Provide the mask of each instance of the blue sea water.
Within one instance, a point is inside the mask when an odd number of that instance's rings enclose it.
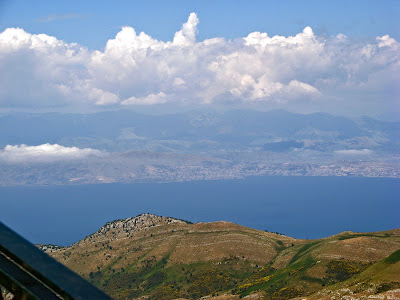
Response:
[[[252,177],[240,180],[199,181],[176,183],[150,183],[23,187],[0,187],[0,220],[33,243],[49,243],[61,245],[69,245],[94,232],[108,221],[134,216],[146,212],[179,218],[195,222],[206,222],[220,220],[230,221],[249,227],[281,233],[298,238],[320,238],[347,230],[363,232],[385,230],[400,227],[400,179],[383,178],[331,177]]]

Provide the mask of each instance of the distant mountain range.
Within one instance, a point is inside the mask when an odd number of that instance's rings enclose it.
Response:
[[[400,122],[395,123],[380,121],[365,117],[356,120],[324,113],[296,114],[281,110],[265,112],[236,110],[223,112],[209,111],[197,111],[164,115],[148,115],[127,111],[114,111],[91,114],[31,113],[8,113],[0,116],[0,147],[19,144],[38,145],[47,143],[84,148],[88,147],[115,152],[134,151],[202,153],[217,153],[229,151],[272,150],[267,146],[273,143],[281,143],[281,147],[274,147],[273,151],[286,151],[294,148],[330,152],[337,150],[360,149],[368,149],[385,153],[397,153],[400,145]],[[284,148],[284,142],[289,142]]]
[[[400,229],[369,233],[344,232],[333,236],[317,240],[299,240],[279,234],[252,229],[228,222],[199,223],[193,224],[187,221],[147,214],[143,214],[136,217],[108,222],[95,233],[68,247],[62,247],[51,245],[39,245],[40,248],[93,283],[116,299],[198,299],[204,296],[210,296],[206,299],[237,299],[248,295],[252,299],[292,299],[300,296],[304,299],[346,299],[363,299],[369,296],[381,299],[395,299],[400,293]]]
[[[164,115],[146,115],[128,111],[116,111],[91,114],[71,114],[49,113],[45,114],[11,113],[0,115],[0,168],[0,186],[22,185],[78,184],[121,182],[156,182],[227,179],[258,175],[400,177],[400,123],[384,122],[365,117],[355,120],[321,113],[307,114],[296,114],[281,110],[267,112],[245,111],[208,112],[202,111]]]

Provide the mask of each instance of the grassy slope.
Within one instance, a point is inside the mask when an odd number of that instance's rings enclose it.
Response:
[[[287,299],[302,295],[310,295],[330,286],[341,288],[355,285],[373,277],[375,291],[380,288],[386,290],[385,284],[392,284],[399,273],[399,261],[390,264],[381,260],[400,248],[400,230],[374,233],[357,233],[347,232],[320,240],[305,241],[252,229],[226,222],[192,224],[175,223],[147,228],[133,233],[115,230],[110,230],[100,235],[89,237],[70,247],[55,250],[50,254],[60,261],[86,278],[117,299],[135,298],[146,294],[154,299],[193,298],[220,293],[231,293],[244,296],[255,292],[259,292],[271,299]],[[367,288],[367,286],[358,284],[355,288]]]
[[[360,273],[355,275],[348,279],[328,287],[311,296],[310,299],[331,299],[331,297],[335,295],[339,297],[348,296],[356,298],[361,298],[373,294],[377,294],[388,297],[389,291],[398,289],[395,293],[399,298],[400,294],[400,275],[400,250],[397,250],[387,257],[373,264]]]

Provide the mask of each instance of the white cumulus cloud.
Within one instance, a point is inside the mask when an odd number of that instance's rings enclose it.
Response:
[[[309,107],[317,110],[325,108],[336,112],[342,110],[359,109],[361,113],[400,110],[398,99],[400,92],[400,49],[399,42],[387,35],[368,41],[355,40],[342,34],[329,37],[317,36],[310,27],[305,27],[303,31],[293,36],[270,36],[265,32],[253,32],[244,37],[231,40],[216,38],[197,41],[196,36],[199,19],[195,13],[191,13],[187,20],[175,34],[172,41],[160,41],[143,32],[137,33],[134,28],[127,26],[110,39],[103,50],[91,51],[77,44],[70,44],[51,36],[43,34],[30,34],[19,28],[8,28],[0,34],[0,108],[65,108],[121,106],[132,105],[155,105],[163,103],[208,104],[219,103],[226,105],[237,102],[250,107],[254,102],[258,105],[285,107]]]
[[[145,97],[139,98],[135,97],[131,97],[121,102],[122,105],[149,105],[166,103],[166,95],[162,92],[161,92],[157,94],[151,94]]]
[[[56,144],[45,144],[34,146],[29,146],[24,144],[20,145],[7,145],[4,149],[0,150],[0,160],[11,162],[50,162],[62,160],[78,159],[90,156],[97,156],[102,155],[101,151],[89,148],[82,149],[75,147],[66,147]]]
[[[174,37],[173,42],[174,45],[185,46],[190,45],[194,43],[196,38],[197,26],[199,22],[199,20],[196,14],[195,13],[191,13],[188,19],[187,23],[183,24],[182,28],[180,31],[176,32]]]

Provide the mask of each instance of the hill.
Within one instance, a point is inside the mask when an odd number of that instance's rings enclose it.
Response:
[[[95,233],[68,247],[40,245],[43,250],[105,291],[116,299],[132,299],[145,296],[151,299],[167,299],[182,298],[195,299],[209,295],[219,299],[234,299],[251,294],[256,298],[275,299],[288,299],[302,296],[318,299],[339,293],[345,289],[347,294],[371,295],[377,293],[386,293],[400,287],[399,266],[400,230],[370,233],[345,232],[329,237],[317,240],[300,240],[275,233],[271,233],[248,228],[229,222],[195,223],[147,214],[143,214],[136,217],[107,223]]]

